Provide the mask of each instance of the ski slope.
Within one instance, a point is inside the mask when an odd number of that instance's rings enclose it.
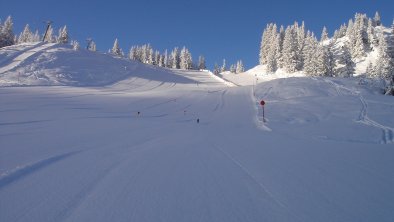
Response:
[[[232,87],[222,80],[214,78],[208,72],[173,70],[115,61],[111,67],[127,64],[125,72],[107,80],[96,78],[100,84],[87,87],[62,85],[58,86],[0,87],[0,221],[205,221],[235,221],[391,221],[394,217],[394,162],[393,135],[394,119],[390,117],[394,110],[393,97],[379,95],[374,89],[359,84],[353,79],[307,78],[284,78],[259,83],[255,86]],[[81,74],[80,67],[99,72],[102,67],[80,65],[76,62],[64,61],[64,64],[76,64],[62,70],[74,70],[74,77]],[[87,58],[78,53],[80,61],[102,61],[102,55]],[[260,98],[266,100],[265,115],[266,122],[262,122],[262,111],[259,105]],[[48,64],[39,63],[46,75],[50,76]],[[60,58],[64,50],[56,49],[51,56]],[[77,85],[87,85],[81,76]],[[5,82],[12,82],[8,73]]]

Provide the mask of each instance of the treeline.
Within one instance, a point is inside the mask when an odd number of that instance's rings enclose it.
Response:
[[[316,37],[314,33],[306,30],[304,22],[300,25],[296,22],[285,29],[283,26],[279,27],[274,23],[268,24],[263,32],[260,50],[260,64],[266,65],[268,73],[273,73],[279,69],[283,69],[287,72],[291,73],[301,71],[310,76],[330,76],[347,77],[352,76],[355,72],[355,63],[361,59],[373,50],[376,50],[378,55],[375,63],[369,65],[366,71],[367,76],[373,78],[380,78],[393,81],[394,75],[394,55],[393,51],[394,37],[394,22],[391,28],[392,35],[385,35],[380,16],[378,11],[373,18],[368,18],[366,14],[356,13],[354,19],[350,19],[348,24],[344,24],[336,31],[331,39],[325,27],[322,32],[320,42]]]

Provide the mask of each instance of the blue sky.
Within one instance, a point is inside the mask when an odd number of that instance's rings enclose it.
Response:
[[[77,0],[59,1],[39,0],[11,1],[0,0],[0,17],[3,21],[9,14],[14,18],[14,32],[19,33],[28,22],[32,28],[44,29],[43,21],[52,20],[56,29],[64,25],[68,26],[71,37],[84,45],[86,37],[92,37],[100,51],[106,51],[112,47],[114,39],[118,38],[124,51],[128,52],[132,45],[150,43],[158,50],[171,49],[175,46],[185,46],[189,48],[195,61],[201,53],[205,56],[210,69],[215,62],[221,64],[224,57],[228,64],[235,63],[237,59],[242,59],[246,67],[250,68],[258,64],[258,53],[262,31],[267,23],[273,22],[287,26],[295,21],[305,21],[306,27],[319,35],[324,25],[328,28],[330,34],[342,24],[348,21],[357,12],[366,13],[372,18],[376,10],[381,13],[383,25],[391,26],[394,16],[394,0],[327,0],[323,1],[311,0],[278,0],[274,1],[254,0],[234,0],[230,1],[196,0],[192,1],[182,0],[165,1],[161,0],[139,0],[85,1]]]

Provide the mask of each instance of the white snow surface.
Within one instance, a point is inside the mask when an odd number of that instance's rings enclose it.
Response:
[[[252,222],[269,221],[394,221],[394,195],[394,97],[378,95],[375,89],[359,84],[356,79],[312,78],[301,77],[281,78],[248,84],[233,81],[242,87],[233,87],[207,72],[164,69],[127,61],[102,54],[83,51],[76,51],[56,45],[43,48],[34,54],[20,57],[23,61],[15,64],[15,58],[31,52],[31,48],[43,45],[14,47],[15,51],[4,56],[4,50],[0,50],[1,68],[6,71],[0,74],[0,80],[3,86],[19,85],[19,87],[0,87],[0,221],[133,221],[146,222],[169,221],[173,222],[194,221]],[[259,101],[265,99],[265,122]],[[29,70],[39,73],[36,78]]]

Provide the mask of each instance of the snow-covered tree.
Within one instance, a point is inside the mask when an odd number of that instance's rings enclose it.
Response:
[[[15,36],[13,30],[13,22],[11,16],[8,16],[6,20],[2,26],[0,32],[0,48],[2,47],[9,46],[15,44]]]
[[[74,40],[73,41],[72,39],[71,44],[74,50],[76,50],[76,51],[80,49],[80,45],[78,41]]]
[[[376,12],[374,18],[374,25],[377,26],[381,26],[381,17],[379,13],[380,12]]]
[[[214,73],[216,75],[218,75],[220,73],[220,69],[217,63],[215,63],[214,68],[213,74]]]
[[[230,67],[230,72],[232,73],[236,73],[236,65],[232,64]]]
[[[52,27],[52,25],[49,26],[44,39],[44,42],[52,43],[55,42],[54,31]]]
[[[327,29],[324,25],[321,35],[321,39],[320,40],[321,42],[325,41],[329,39]]]
[[[297,71],[300,62],[298,52],[299,54],[298,45],[294,28],[295,27],[290,27],[290,26],[286,28],[285,35],[283,43],[283,49],[282,53],[283,61],[283,66],[287,72],[292,73]]]
[[[368,21],[367,33],[368,37],[368,42],[370,46],[371,47],[377,43],[375,36],[375,30],[374,32],[373,22],[371,18],[369,18]]]
[[[180,65],[179,51],[178,47],[175,47],[171,53],[171,68],[175,69],[179,69]]]
[[[119,57],[123,57],[123,53],[120,47],[119,46],[118,39],[116,38],[114,42],[114,44],[111,50],[111,54],[112,54]]]
[[[305,42],[305,46],[303,51],[304,59],[304,73],[307,75],[312,76],[316,75],[317,71],[316,69],[317,65],[316,66],[317,61],[316,54],[318,45],[318,41],[312,33],[308,31],[307,36]]]
[[[67,28],[65,25],[64,27],[59,29],[59,33],[57,42],[59,43],[63,43],[64,44],[68,43],[69,39]]]
[[[278,68],[278,61],[280,53],[280,42],[279,44],[280,38],[280,34],[278,34],[272,38],[272,41],[271,46],[268,52],[267,61],[267,72],[270,73],[274,73]]]
[[[394,67],[393,60],[390,55],[389,52],[389,48],[384,34],[380,32],[379,36],[379,40],[378,55],[376,62],[376,65],[374,71],[374,76],[378,77],[378,78],[390,80],[393,78],[394,72]]]
[[[236,68],[236,73],[240,73],[244,72],[244,66],[242,60],[238,60],[240,61],[237,61]]]
[[[270,23],[272,24],[268,24],[265,30],[263,31],[262,38],[260,46],[260,50],[259,57],[260,64],[266,64],[267,60],[267,57],[270,46],[270,42],[272,33],[273,32],[274,24]]]
[[[221,68],[221,72],[223,72],[227,71],[226,65],[226,61],[224,58],[223,61]]]
[[[199,56],[198,69],[201,70],[205,70],[206,68],[205,57],[201,55]]]
[[[97,50],[96,47],[96,43],[92,40],[88,42],[87,50],[95,52]]]
[[[169,67],[168,53],[167,48],[164,53],[164,58],[163,59],[164,65],[163,63],[164,67],[168,67],[169,69],[170,65]]]
[[[354,62],[352,60],[351,54],[349,49],[347,46],[343,46],[342,48],[342,52],[340,57],[339,62],[340,63],[342,67],[341,69],[336,71],[336,75],[340,77],[352,77],[355,71],[354,65],[355,66]]]
[[[40,35],[38,31],[39,30],[36,30],[32,37],[32,42],[39,42],[40,40]]]
[[[27,24],[24,29],[21,33],[18,38],[18,43],[34,42],[33,41],[33,33],[30,31],[29,24]]]

